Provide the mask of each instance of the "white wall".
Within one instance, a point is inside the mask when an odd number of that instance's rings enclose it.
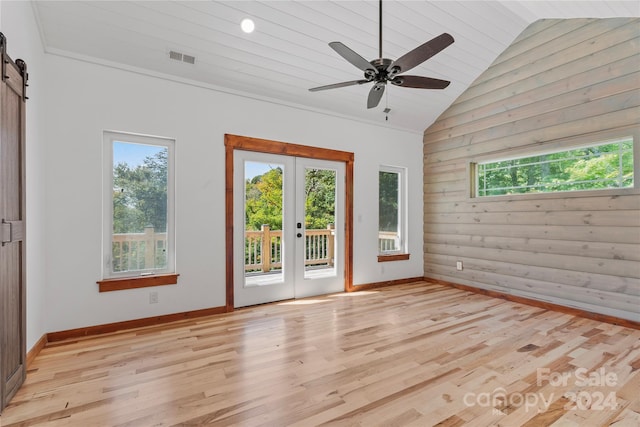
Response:
[[[51,79],[46,92],[47,224],[48,332],[225,305],[224,184],[224,134],[228,133],[355,152],[354,241],[354,285],[423,275],[422,244],[422,139],[420,135],[289,107],[58,56],[46,55],[46,70]],[[178,286],[158,287],[159,304],[148,304],[149,288],[98,294],[96,281],[101,278],[101,155],[102,133],[105,129],[172,137],[176,139],[177,194],[177,271],[180,275]],[[411,260],[378,264],[377,259],[377,172],[380,164],[403,166],[409,169],[409,220]]]
[[[30,2],[2,1],[0,5],[1,22],[0,29],[7,38],[8,54],[15,60],[19,58],[26,61],[29,75],[29,86],[26,94],[30,98],[27,102],[26,136],[27,231],[27,349],[29,350],[47,331],[45,315],[46,287],[45,218],[45,144],[42,123],[44,116],[44,88],[46,76],[44,65],[44,53]]]

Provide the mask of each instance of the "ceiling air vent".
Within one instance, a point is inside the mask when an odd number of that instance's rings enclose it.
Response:
[[[169,57],[170,59],[179,61],[191,64],[195,64],[195,57],[193,56],[174,51],[169,51]]]

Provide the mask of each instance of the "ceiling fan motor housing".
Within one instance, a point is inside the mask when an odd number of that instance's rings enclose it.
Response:
[[[380,86],[390,82],[395,85],[402,85],[404,81],[401,76],[397,77],[395,76],[402,70],[396,66],[390,66],[394,63],[391,59],[385,58],[381,58],[370,61],[370,62],[375,68],[375,70],[371,69],[367,69],[364,74],[364,77],[369,81],[374,81],[377,83],[374,90],[381,90]]]
[[[369,69],[365,71],[365,78],[370,81],[374,81],[380,83],[384,83],[391,78],[387,69],[394,62],[390,59],[386,58],[373,59],[370,63],[376,69]]]

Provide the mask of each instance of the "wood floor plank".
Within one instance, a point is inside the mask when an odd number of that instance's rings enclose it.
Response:
[[[187,425],[292,426],[340,425],[429,426],[495,425],[616,426],[637,425],[640,415],[640,331],[510,302],[428,282],[420,282],[367,291],[323,296],[305,300],[268,304],[217,315],[47,345],[34,360],[25,383],[0,418],[0,426],[160,426]],[[580,375],[605,375],[615,376],[615,384],[582,384]],[[604,409],[596,406],[598,393],[613,395]],[[584,400],[571,401],[576,395]]]

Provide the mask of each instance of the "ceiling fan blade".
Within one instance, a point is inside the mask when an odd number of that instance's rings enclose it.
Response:
[[[432,89],[443,89],[450,85],[450,81],[433,78],[419,76],[407,75],[401,75],[403,76],[398,76],[391,80],[391,83],[398,86],[413,88]]]
[[[373,73],[372,75],[378,74],[375,67],[365,59],[354,51],[349,48],[341,42],[332,42],[328,44],[332,48],[340,55],[349,62],[361,70],[367,72]]]
[[[420,64],[438,53],[453,43],[454,41],[453,37],[447,33],[443,33],[402,56],[392,63],[387,69],[391,76],[392,77],[396,75],[409,70]]]
[[[343,87],[355,85],[359,85],[370,82],[370,80],[357,80],[353,81],[350,81],[333,84],[318,87],[310,88],[309,91],[313,92]]]
[[[379,103],[384,93],[385,87],[385,83],[377,82],[372,88],[369,93],[367,104],[367,109],[375,108]]]

